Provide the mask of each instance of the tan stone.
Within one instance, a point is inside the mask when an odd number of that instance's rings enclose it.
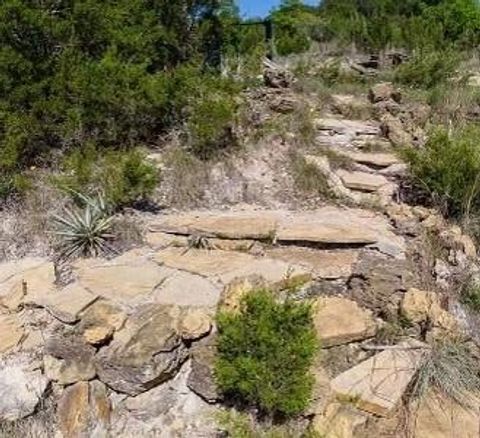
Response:
[[[172,246],[175,247],[184,247],[188,246],[188,240],[187,236],[182,235],[178,235],[159,232],[148,231],[145,236],[145,240],[148,245],[149,246],[156,249],[164,248]]]
[[[277,234],[277,242],[306,242],[331,245],[374,245],[387,254],[397,257],[403,256],[405,241],[400,237],[394,234],[391,226],[385,218],[370,211],[358,209],[341,208],[328,206],[314,211],[283,215]]]
[[[173,274],[171,270],[160,267],[155,263],[140,255],[132,254],[126,254],[120,258],[109,261],[100,261],[84,263],[77,263],[76,268],[79,284],[93,294],[98,295],[113,301],[124,302],[128,302],[142,296],[150,293],[170,275]]]
[[[368,173],[359,171],[349,171],[341,169],[337,171],[337,172],[345,186],[350,189],[368,192],[372,192],[377,191],[389,183],[387,179],[383,176]]]
[[[347,155],[351,159],[358,163],[381,168],[385,168],[394,165],[400,164],[401,162],[398,157],[394,154],[388,153],[371,153],[363,152],[359,153],[353,152],[344,152],[343,154]]]
[[[393,100],[394,102],[401,103],[401,93],[397,90],[395,88],[393,84],[389,82],[384,82],[373,85],[369,91],[369,98],[372,103],[377,103],[383,101]]]
[[[15,315],[0,315],[0,353],[4,353],[19,345],[24,335],[24,330],[20,322]]]
[[[475,408],[467,408],[441,394],[431,391],[428,395],[421,400],[419,408],[413,414],[413,429],[415,438],[478,438],[480,435],[480,416],[478,399]]]
[[[102,300],[98,300],[81,313],[81,322],[79,326],[79,332],[83,334],[83,338],[90,344],[95,345],[100,344],[110,339],[113,335],[115,331],[122,328],[127,317],[125,313],[118,307],[107,301]]]
[[[363,424],[367,421],[366,415],[362,414],[355,410],[350,406],[337,403],[331,403],[326,409],[324,414],[315,416],[312,423],[313,430],[321,436],[324,436],[330,438],[356,438],[355,429]]]
[[[72,283],[60,291],[55,291],[41,297],[33,302],[36,304],[47,308],[53,316],[66,323],[73,323],[79,320],[79,314],[95,301],[98,297],[97,295],[93,294],[88,291],[78,283]]]
[[[407,319],[414,323],[419,323],[429,321],[436,327],[449,331],[457,330],[458,326],[454,316],[442,308],[438,295],[434,292],[420,290],[415,288],[410,288],[405,294],[401,303],[401,312]]]
[[[359,364],[334,378],[331,383],[332,388],[339,398],[349,400],[354,400],[357,407],[375,415],[386,416],[393,412],[400,402],[406,389],[421,365],[426,350],[425,345],[417,341],[408,341],[388,349]]]
[[[306,248],[288,246],[286,247],[279,247],[268,250],[266,254],[268,257],[282,260],[294,264],[303,266],[311,270],[314,277],[325,279],[333,279],[349,277],[352,273],[353,267],[358,260],[359,252],[347,250],[335,251],[323,251]]]
[[[323,347],[329,347],[349,343],[355,341],[366,339],[375,335],[376,329],[376,325],[371,312],[360,308],[356,302],[347,299],[336,297],[319,298],[315,304],[314,322],[317,333]]]
[[[81,438],[89,436],[107,436],[107,431],[110,421],[110,404],[108,400],[105,386],[101,383],[96,381],[91,383],[85,382],[79,382],[68,388],[64,391],[59,401],[57,410],[58,422],[62,433],[65,438]]]
[[[22,260],[0,264],[0,296],[4,297],[9,295],[14,291],[18,292],[20,290],[27,293],[29,297],[34,297],[41,296],[54,290],[55,275],[54,264],[40,258],[24,258]]]
[[[308,271],[298,266],[292,265],[279,260],[275,260],[261,257],[256,257],[245,253],[215,250],[202,250],[192,249],[188,251],[174,248],[167,248],[169,249],[157,252],[154,259],[159,263],[163,263],[168,267],[182,270],[199,275],[219,280],[224,284],[230,283],[233,279],[253,275],[261,275],[271,286],[276,286],[301,277],[308,277]]]
[[[259,212],[237,212],[225,213],[219,212],[214,214],[207,212],[199,212],[180,215],[167,216],[149,226],[149,231],[158,231],[177,234],[200,234],[209,237],[214,237],[230,239],[269,239],[274,233],[276,227],[276,223],[275,219]]]
[[[153,300],[157,303],[162,304],[175,305],[187,307],[193,306],[214,307],[218,304],[221,292],[221,286],[200,275],[195,275],[188,272],[178,271],[166,279],[155,291],[152,296]]]
[[[95,326],[86,329],[83,333],[83,337],[88,344],[95,345],[101,344],[111,339],[114,333],[114,328],[111,326]]]
[[[332,131],[336,133],[342,134],[365,135],[380,135],[380,130],[379,126],[375,123],[366,121],[361,121],[330,118],[323,118],[315,120],[315,124],[318,129],[324,131]]]
[[[253,290],[261,288],[265,286],[264,280],[258,276],[252,276],[248,277],[240,278],[235,279],[225,287],[219,307],[224,311],[229,312],[234,312],[239,310],[241,301],[247,294]]]
[[[186,310],[181,317],[180,322],[179,332],[182,338],[188,340],[193,340],[198,339],[206,335],[210,332],[212,325],[212,317],[211,312],[200,308],[192,308]]]

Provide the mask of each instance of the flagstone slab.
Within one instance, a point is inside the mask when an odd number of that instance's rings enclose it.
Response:
[[[349,171],[341,169],[336,172],[341,179],[344,185],[349,189],[362,191],[369,192],[373,192],[377,191],[388,184],[389,182],[384,176],[380,175],[371,174],[366,172],[356,171]]]
[[[426,350],[426,345],[412,340],[387,349],[341,374],[332,380],[331,387],[340,399],[353,400],[357,407],[375,415],[386,416],[393,412],[400,403],[403,396],[409,385],[422,363]]]

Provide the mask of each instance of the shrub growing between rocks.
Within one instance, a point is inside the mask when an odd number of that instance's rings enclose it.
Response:
[[[468,215],[480,208],[480,150],[478,146],[478,139],[480,135],[480,128],[471,126],[452,133],[443,128],[436,129],[430,136],[424,149],[406,149],[404,155],[410,166],[410,172],[418,188],[428,193],[433,202],[440,206],[448,215]]]
[[[239,404],[253,406],[259,409],[262,414],[288,416],[298,414],[306,408],[312,391],[313,378],[309,371],[317,348],[317,342],[313,325],[311,308],[308,304],[289,301],[277,302],[272,293],[266,290],[260,290],[251,293],[243,299],[239,313],[220,313],[218,320],[219,337],[218,342],[218,357],[215,368],[218,385],[228,399]]]

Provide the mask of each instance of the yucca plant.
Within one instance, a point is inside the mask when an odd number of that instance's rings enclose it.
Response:
[[[84,205],[81,207],[76,207],[65,210],[63,215],[54,215],[55,227],[55,234],[61,238],[63,250],[62,255],[67,258],[81,255],[94,257],[112,251],[109,241],[114,237],[110,232],[112,225],[113,217],[110,213],[103,196],[99,195],[95,198],[76,193],[76,198]]]

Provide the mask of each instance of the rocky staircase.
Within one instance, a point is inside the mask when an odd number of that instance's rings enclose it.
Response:
[[[281,291],[294,288],[296,299],[312,299],[315,305],[315,326],[324,349],[352,354],[355,362],[332,376],[322,364],[315,367],[316,393],[309,414],[318,433],[339,438],[353,438],[358,427],[375,418],[392,416],[399,404],[428,346],[412,339],[378,352],[363,349],[386,323],[379,316],[402,302],[403,312],[415,321],[432,320],[439,335],[457,329],[457,322],[440,304],[437,297],[414,287],[420,282],[412,268],[413,229],[424,228],[437,231],[446,226],[433,211],[396,204],[397,181],[406,169],[383,134],[381,122],[352,120],[329,116],[317,120],[317,149],[304,156],[326,176],[330,189],[350,206],[326,206],[307,211],[240,206],[227,210],[201,210],[152,216],[146,225],[145,245],[110,260],[94,259],[75,261],[68,284],[58,283],[53,262],[32,258],[0,264],[0,382],[2,389],[0,420],[19,420],[35,413],[48,388],[56,403],[54,427],[64,437],[102,436],[215,437],[217,432],[211,419],[221,397],[216,391],[212,369],[215,337],[214,317],[217,307],[236,308],[241,297],[253,288],[265,286]],[[462,261],[475,258],[475,247],[468,237],[457,233],[447,243]],[[430,416],[425,408],[415,429],[417,438],[428,437]],[[344,158],[333,166],[325,151]],[[372,99],[380,103],[393,98],[392,91],[381,100]],[[351,104],[351,96],[336,99]],[[471,424],[471,416],[466,416],[464,424]]]

